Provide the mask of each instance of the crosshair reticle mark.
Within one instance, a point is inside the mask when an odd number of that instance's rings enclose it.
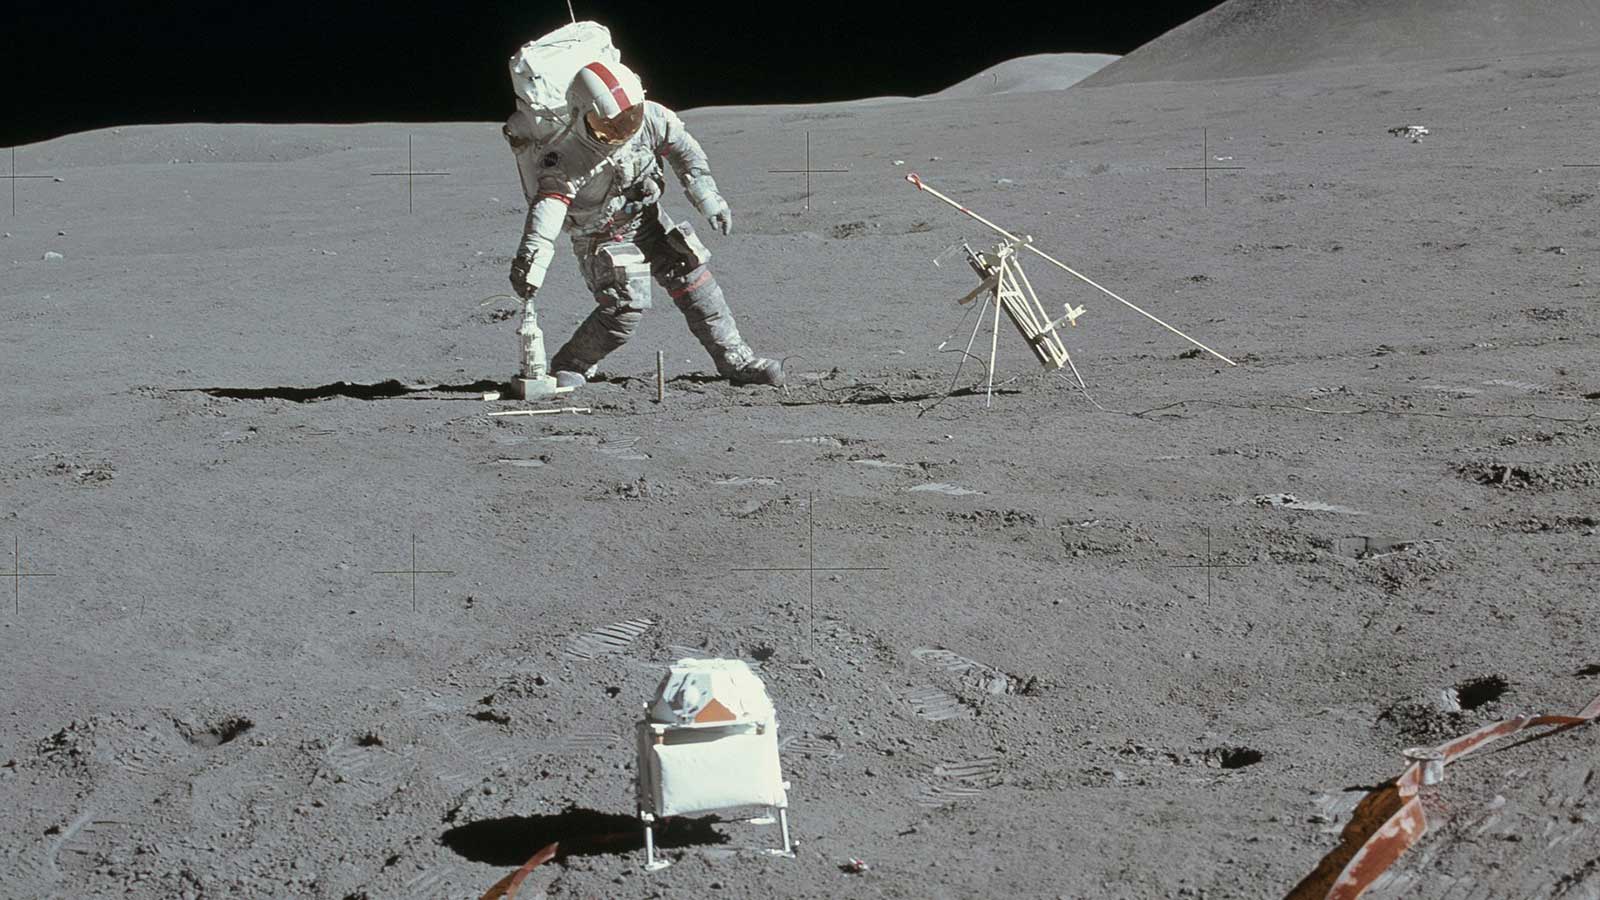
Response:
[[[413,612],[417,610],[416,585],[416,575],[435,575],[446,576],[453,575],[454,571],[446,570],[426,570],[418,569],[417,564],[416,538],[413,532],[411,536],[411,566],[405,570],[377,570],[374,574],[404,575],[410,577],[410,587]]]
[[[1246,568],[1248,564],[1228,564],[1215,562],[1212,546],[1212,530],[1207,526],[1204,530],[1206,537],[1206,554],[1203,562],[1195,563],[1176,564],[1170,567],[1179,568],[1202,568],[1206,570],[1207,601],[1209,606],[1213,599],[1213,581],[1215,570],[1233,568]]]
[[[16,180],[39,179],[54,179],[52,175],[24,175],[18,174],[16,159],[16,148],[12,147],[10,151],[10,169],[4,177],[10,182],[11,216],[16,216]]]
[[[1213,161],[1209,153],[1208,128],[1203,128],[1202,166],[1175,166],[1165,167],[1170,171],[1202,171],[1203,193],[1203,205],[1208,205],[1209,193],[1209,174],[1214,171],[1239,171],[1247,168],[1242,166],[1232,166],[1212,165]]]
[[[373,177],[394,176],[405,176],[407,180],[408,206],[408,215],[413,211],[413,186],[415,177],[438,177],[447,176],[451,173],[442,172],[415,171],[413,163],[412,136],[408,134],[408,157],[406,170],[401,172],[383,172],[369,173]]]
[[[14,600],[14,614],[20,614],[20,583],[23,578],[57,577],[55,573],[37,572],[25,572],[22,567],[20,557],[20,537],[14,537],[14,561],[13,570],[8,572],[0,572],[0,577],[7,577],[13,580]]]
[[[811,162],[811,144],[809,130],[805,134],[805,168],[797,170],[767,170],[772,174],[804,174],[806,178],[805,213],[810,211],[810,202],[812,191],[812,174],[833,173],[847,173],[849,169],[813,169]]]
[[[808,560],[806,566],[782,567],[753,567],[731,569],[735,572],[808,572],[808,606],[810,653],[815,656],[815,576],[820,572],[888,571],[888,567],[880,566],[816,566],[816,557],[814,506],[814,494],[808,491],[807,502],[807,519],[808,531],[807,542]]]

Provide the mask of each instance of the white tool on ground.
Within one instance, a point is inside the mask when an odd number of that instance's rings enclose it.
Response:
[[[990,302],[995,303],[995,316],[988,367],[988,396],[991,401],[999,327],[999,314],[1003,310],[1020,332],[1044,367],[1058,369],[1065,365],[1071,367],[1081,386],[1082,381],[1057,332],[1060,324],[1074,325],[1085,310],[1065,303],[1065,315],[1051,319],[1022,270],[1018,250],[1025,249],[1074,276],[1199,348],[1232,366],[1238,364],[1034,246],[1030,235],[1014,235],[925,184],[915,172],[904,177],[917,189],[928,193],[1001,235],[1003,240],[991,253],[978,252],[963,244],[969,263],[982,280],[977,288],[958,301],[963,305],[986,293],[985,305],[979,309],[979,326]]]
[[[775,710],[761,681],[741,659],[678,659],[658,687],[654,701],[645,705],[646,717],[637,726],[638,756],[636,788],[639,814],[644,826],[647,871],[671,865],[655,855],[654,826],[662,818],[763,806],[768,814],[744,820],[751,824],[779,824],[783,848],[765,852],[794,857],[788,822],[787,782],[782,779]]]
[[[589,414],[593,412],[592,407],[564,407],[545,409],[497,411],[487,413],[491,417],[519,417],[561,414],[565,413],[580,414]]]

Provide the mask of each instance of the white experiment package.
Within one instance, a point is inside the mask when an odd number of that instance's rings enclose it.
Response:
[[[779,824],[783,848],[766,852],[793,857],[787,814],[787,783],[781,777],[775,710],[761,681],[743,660],[685,658],[674,663],[658,687],[654,701],[645,704],[646,718],[638,724],[637,798],[639,814],[645,829],[646,869],[662,869],[671,863],[656,859],[653,826],[660,818],[763,806],[768,815],[744,820],[752,824]]]

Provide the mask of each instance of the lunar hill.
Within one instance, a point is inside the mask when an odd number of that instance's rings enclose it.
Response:
[[[1045,53],[1019,57],[1002,61],[934,93],[913,97],[894,95],[877,96],[815,104],[800,104],[698,108],[696,112],[714,112],[728,114],[791,111],[814,115],[819,113],[917,101],[961,99],[1021,93],[1033,93],[1065,90],[1120,58],[1114,55],[1087,53]]]
[[[1500,57],[1600,45],[1600,4],[1591,0],[1466,0],[1457,3],[1434,0],[1231,0],[1140,47],[1080,82],[1085,88],[1150,81],[1194,81],[1284,73],[1344,65],[1464,57]]]
[[[1055,53],[1030,55],[1003,61],[936,93],[926,95],[921,99],[942,99],[963,98],[1001,94],[1065,90],[1120,58],[1114,55],[1087,53]]]

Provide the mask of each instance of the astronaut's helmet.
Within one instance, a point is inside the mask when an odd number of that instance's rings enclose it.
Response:
[[[581,117],[590,136],[601,143],[620,147],[636,134],[643,122],[643,101],[645,92],[637,75],[621,64],[596,61],[579,70],[567,92],[567,104],[576,119]]]

